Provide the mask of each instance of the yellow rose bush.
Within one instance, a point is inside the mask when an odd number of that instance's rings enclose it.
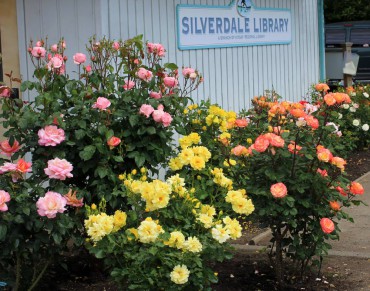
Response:
[[[122,183],[121,189],[115,193],[121,196],[128,202],[125,206],[126,211],[116,210],[111,216],[105,212],[104,200],[97,209],[88,208],[85,227],[88,238],[88,250],[98,258],[103,258],[106,265],[111,271],[111,275],[126,288],[142,290],[180,290],[186,288],[204,289],[212,283],[217,282],[217,277],[210,267],[210,263],[231,258],[229,241],[242,237],[242,226],[236,218],[251,214],[254,209],[253,203],[244,190],[233,190],[232,182],[220,169],[214,168],[209,164],[212,155],[205,146],[198,145],[202,142],[198,134],[191,134],[181,138],[178,153],[170,162],[170,168],[165,181],[149,178],[146,169],[136,170],[118,176]],[[240,194],[233,196],[232,191]]]

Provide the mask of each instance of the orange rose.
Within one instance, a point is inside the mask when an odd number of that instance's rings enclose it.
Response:
[[[327,171],[325,170],[323,170],[319,168],[317,169],[317,173],[318,173],[323,177],[327,177],[328,175]]]
[[[322,91],[326,92],[330,89],[328,85],[324,83],[318,83],[320,84],[316,84],[315,87],[316,90],[321,92]]]
[[[253,149],[259,152],[265,152],[269,145],[269,141],[263,135],[261,136],[260,136],[255,140],[254,147]]]
[[[287,194],[287,188],[284,183],[279,182],[279,183],[274,184],[270,187],[270,191],[272,195],[276,198],[282,198],[286,196]]]
[[[298,153],[302,148],[301,146],[297,145],[296,145],[294,141],[291,141],[289,145],[288,146],[289,153],[290,152],[294,154],[298,154]]]
[[[29,162],[29,163],[22,159],[20,159],[17,163],[17,171],[23,173],[30,172],[31,170],[31,162]]]
[[[336,102],[336,100],[333,95],[335,94],[332,93],[328,93],[330,94],[326,94],[324,97],[324,100],[327,105],[330,106],[334,105]]]
[[[247,126],[248,125],[248,121],[245,119],[236,119],[235,121],[235,125],[238,127],[243,128]]]
[[[331,209],[335,211],[339,211],[340,207],[340,204],[336,201],[331,201],[329,202],[330,204]]]
[[[332,164],[336,166],[340,169],[342,170],[340,171],[344,171],[345,167],[345,166],[347,163],[343,158],[337,157],[333,157],[331,161],[331,165]]]
[[[323,232],[328,234],[332,233],[335,229],[335,227],[334,223],[331,219],[327,218],[322,218],[320,221],[321,229],[322,227]]]
[[[291,115],[297,118],[303,117],[307,114],[301,109],[294,108],[289,111]]]
[[[113,136],[107,141],[107,144],[110,148],[111,149],[115,147],[121,143],[121,139],[117,137]]]
[[[339,186],[338,186],[335,188],[341,195],[346,197],[347,195],[347,194],[343,188]]]
[[[333,157],[332,153],[327,149],[323,148],[317,151],[317,157],[320,161],[327,162],[331,161],[331,160]]]
[[[247,155],[248,153],[248,149],[246,147],[239,145],[235,147],[231,150],[231,153],[236,156]]]
[[[349,99],[349,96],[347,94],[343,93],[334,93],[333,96],[336,101],[336,103],[340,104],[341,103],[346,99],[345,95],[347,95]]]
[[[361,195],[364,194],[364,189],[362,185],[360,183],[356,182],[352,182],[350,186],[349,191],[353,194],[357,195]]]
[[[269,142],[272,146],[277,147],[284,147],[285,142],[283,138],[273,133],[268,133],[263,135]]]
[[[305,115],[304,118],[307,123],[307,125],[308,125],[313,129],[317,129],[319,127],[319,123],[318,119],[317,119],[314,117],[310,115]]]
[[[68,190],[70,191],[63,197],[66,199],[68,205],[76,207],[82,207],[84,203],[83,202],[83,198],[79,199],[78,199],[76,195],[77,191],[74,191],[72,195],[72,189]]]

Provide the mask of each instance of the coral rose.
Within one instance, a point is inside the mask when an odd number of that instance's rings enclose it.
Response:
[[[78,199],[76,194],[77,192],[78,191],[74,191],[72,195],[72,190],[71,188],[67,194],[63,196],[66,200],[66,204],[75,207],[82,207],[84,203],[83,202],[83,198],[79,199]]]
[[[331,219],[327,218],[323,218],[320,220],[320,224],[323,232],[328,234],[332,233],[335,229],[335,227],[334,223]]]
[[[330,89],[328,85],[324,83],[319,83],[315,85],[315,89],[318,91],[322,92],[322,91],[326,92]]]
[[[161,92],[157,92],[154,91],[150,92],[149,96],[152,98],[157,99],[161,99],[162,97],[162,96]]]
[[[138,78],[142,80],[147,82],[151,80],[153,76],[152,72],[148,70],[147,70],[144,68],[139,68],[138,72],[136,74]]]
[[[55,218],[57,213],[63,213],[66,209],[65,207],[67,203],[66,199],[60,194],[56,192],[54,192],[50,191],[46,193],[44,197],[40,197],[36,203],[37,209],[38,207],[37,211],[40,216],[45,216],[49,218]]]
[[[110,148],[111,149],[115,147],[121,143],[121,139],[117,137],[113,136],[107,141],[107,144]]]
[[[319,123],[318,119],[317,119],[314,117],[310,115],[306,115],[305,117],[304,115],[304,119],[307,123],[312,129],[317,129],[319,127]]]
[[[334,98],[334,94],[332,93],[328,93],[330,94],[326,94],[324,97],[324,99],[325,103],[329,106],[333,106],[332,105],[336,104],[336,99]]]
[[[236,156],[247,155],[248,153],[248,149],[245,147],[241,145],[237,145],[239,146],[234,147],[231,151],[232,154]]]
[[[19,142],[16,140],[15,139],[12,146],[10,146],[9,141],[10,140],[5,140],[0,143],[0,150],[1,154],[2,154],[9,157],[14,153],[18,151],[20,147]]]
[[[269,145],[269,141],[264,136],[260,136],[255,140],[253,149],[259,152],[265,152]]]
[[[338,185],[335,189],[343,196],[347,197],[347,194],[343,188],[339,186]]]
[[[103,97],[98,97],[96,102],[93,104],[92,108],[96,108],[102,110],[106,110],[106,108],[108,108],[111,104],[111,103],[107,98]]]
[[[45,126],[45,128],[38,131],[39,140],[38,141],[39,145],[46,146],[55,146],[59,144],[63,141],[65,140],[65,133],[63,129],[58,129],[58,127],[54,125],[48,125],[50,126]]]
[[[337,157],[333,157],[331,160],[331,164],[335,165],[336,166],[340,169],[342,170],[340,171],[344,171],[346,163],[347,163],[343,158]]]
[[[332,210],[337,211],[339,211],[340,207],[340,204],[336,201],[330,201],[329,203]]]
[[[236,119],[235,121],[235,125],[240,128],[243,128],[247,126],[248,124],[248,120],[246,119],[241,118],[243,119]]]
[[[279,182],[279,183],[274,184],[270,187],[270,191],[272,195],[276,198],[282,198],[286,196],[287,194],[287,188],[284,183]]]
[[[48,167],[44,169],[45,174],[49,176],[49,178],[53,179],[64,180],[67,178],[73,177],[74,176],[70,173],[73,169],[73,167],[71,163],[64,159],[54,158],[56,159],[50,160],[48,162]]]
[[[271,146],[278,147],[284,147],[285,142],[283,138],[280,136],[273,133],[268,133],[263,136],[269,141],[269,142]]]
[[[361,195],[364,194],[364,189],[362,185],[360,183],[356,182],[352,182],[350,185],[349,189],[350,193],[357,195]]]
[[[18,161],[16,165],[16,170],[21,173],[24,173],[31,172],[31,167],[32,163],[30,162],[26,162],[25,160],[22,159],[18,160]]]
[[[8,209],[8,207],[6,203],[10,201],[10,197],[9,193],[3,190],[0,190],[0,211],[3,212],[7,211]]]

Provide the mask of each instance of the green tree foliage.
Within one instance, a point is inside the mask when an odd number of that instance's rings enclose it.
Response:
[[[343,0],[339,1],[329,0],[324,0],[325,19],[326,23],[340,22],[345,21],[351,21],[370,20],[370,6],[368,0]]]

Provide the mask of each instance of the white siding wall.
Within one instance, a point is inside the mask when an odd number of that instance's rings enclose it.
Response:
[[[67,45],[66,55],[68,56],[67,71],[70,74],[76,74],[71,70],[76,70],[72,57],[77,52],[84,52],[86,44],[90,36],[97,35],[101,35],[101,4],[100,0],[17,0],[18,35],[19,41],[20,60],[22,80],[28,80],[32,78],[34,68],[28,57],[27,48],[31,39],[35,42],[41,38],[45,39],[47,36],[47,41],[48,45],[55,43],[62,37],[64,37]],[[25,100],[34,98],[31,93],[31,97],[28,93],[23,96]]]
[[[20,28],[20,37],[25,45],[30,36],[34,39],[47,35],[55,41],[59,36],[64,36],[69,46],[68,50],[71,55],[78,51],[83,51],[84,44],[91,35],[106,35],[113,39],[126,39],[139,34],[144,34],[144,39],[153,42],[160,42],[166,47],[167,51],[165,62],[174,62],[181,66],[191,66],[198,69],[203,73],[205,82],[193,96],[196,101],[209,98],[221,105],[226,109],[238,110],[249,106],[250,100],[254,96],[263,94],[265,89],[274,89],[285,98],[292,100],[300,100],[305,94],[311,84],[317,82],[319,78],[319,56],[317,0],[257,0],[253,1],[257,7],[288,8],[292,10],[292,24],[293,30],[292,43],[288,45],[276,45],[230,48],[207,49],[184,51],[177,50],[176,41],[176,4],[228,5],[230,0],[101,0],[17,0],[18,12],[24,14],[18,17],[26,25]],[[27,72],[27,77],[31,74],[30,68],[25,68],[25,53],[21,53],[22,73]]]
[[[306,93],[310,85],[319,80],[319,58],[317,0],[257,0],[253,1],[257,7],[288,8],[292,10],[292,23],[293,29],[292,43],[288,45],[276,45],[230,48],[207,49],[184,51],[177,50],[176,41],[176,4],[227,5],[231,2],[226,0],[111,0],[103,3],[107,12],[102,28],[104,33],[112,38],[120,38],[125,39],[140,34],[144,34],[144,39],[153,42],[160,42],[167,48],[167,54],[164,61],[174,62],[181,66],[190,66],[198,68],[203,73],[205,81],[193,98],[197,100],[209,98],[228,109],[238,110],[249,106],[251,97],[263,94],[265,89],[274,89],[285,98],[292,100],[300,100]]]

